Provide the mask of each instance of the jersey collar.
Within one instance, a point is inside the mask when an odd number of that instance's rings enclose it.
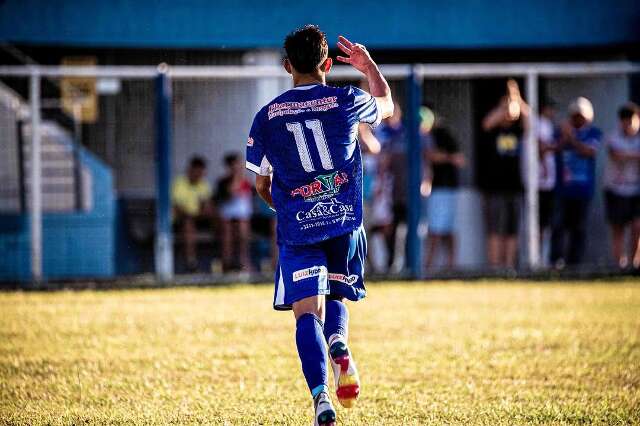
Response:
[[[308,90],[320,85],[322,84],[318,83],[309,83],[311,84],[307,84],[298,86],[292,88],[292,90]]]

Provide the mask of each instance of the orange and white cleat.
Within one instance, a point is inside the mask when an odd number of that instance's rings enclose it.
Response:
[[[360,382],[354,359],[343,337],[339,335],[335,335],[330,339],[329,346],[329,358],[334,372],[334,376],[336,387],[336,394],[341,405],[346,408],[351,408],[355,405],[360,393]]]

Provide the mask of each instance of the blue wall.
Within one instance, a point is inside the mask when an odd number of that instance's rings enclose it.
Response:
[[[43,215],[43,274],[45,279],[88,277],[112,277],[115,273],[115,197],[113,187],[112,171],[82,147],[80,153],[81,164],[88,168],[92,176],[92,185],[93,209],[87,212],[61,213],[49,213]],[[26,281],[31,279],[30,250],[30,224],[28,215],[0,215],[0,281]]]
[[[600,46],[640,42],[640,0],[520,0],[415,1],[397,0],[393,2],[334,0],[323,1],[297,0],[243,1],[183,0],[5,0],[0,2],[0,41],[48,45],[128,47],[178,47],[229,48],[280,47],[284,36],[290,30],[304,23],[318,23],[333,41],[339,32],[376,48],[464,48]]]

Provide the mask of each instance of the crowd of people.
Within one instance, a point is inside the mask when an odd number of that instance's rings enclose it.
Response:
[[[273,240],[274,218],[273,212],[263,206],[262,202],[257,200],[252,182],[247,178],[243,161],[239,154],[231,153],[224,156],[225,174],[218,180],[214,193],[206,177],[207,168],[206,161],[202,157],[196,156],[191,159],[184,175],[179,176],[173,181],[172,196],[174,228],[180,237],[186,269],[190,272],[197,272],[200,268],[197,250],[199,233],[203,232],[216,237],[219,248],[219,256],[222,271],[252,271],[256,266],[250,256],[250,245],[252,233],[266,233],[269,240]]]
[[[555,105],[551,102],[543,102],[537,128],[537,137],[539,144],[539,218],[542,238],[546,235],[550,238],[550,255],[546,262],[553,267],[562,268],[566,265],[578,265],[584,262],[586,247],[587,225],[593,198],[597,189],[596,174],[596,162],[599,152],[603,149],[607,159],[604,182],[606,217],[611,229],[613,258],[619,267],[640,266],[639,240],[640,234],[640,137],[638,133],[640,122],[638,106],[629,102],[618,110],[619,125],[605,136],[593,123],[595,114],[591,101],[579,96],[569,104],[566,120],[555,122]],[[522,199],[524,177],[522,155],[523,137],[530,127],[530,108],[522,98],[515,80],[508,80],[506,93],[497,106],[487,114],[482,123],[484,134],[480,146],[480,155],[486,156],[479,163],[479,185],[484,197],[487,234],[487,253],[489,266],[514,269],[517,265],[517,237]],[[629,242],[624,250],[625,238]]]
[[[611,231],[612,258],[619,267],[640,266],[640,109],[633,103],[624,104],[618,111],[619,125],[605,136],[593,125],[594,109],[589,99],[580,96],[570,103],[565,120],[558,121],[556,107],[552,101],[543,101],[537,122],[539,214],[541,237],[549,242],[550,249],[545,264],[560,268],[583,263],[585,254],[588,218],[596,188],[596,159],[600,150],[605,150],[606,162],[603,185],[607,220]],[[197,243],[198,230],[209,230],[219,241],[222,271],[252,271],[259,267],[250,254],[252,237],[257,231],[268,241],[269,263],[274,266],[276,259],[274,215],[255,195],[253,183],[246,179],[242,158],[237,154],[230,154],[224,157],[226,172],[213,191],[206,178],[206,161],[200,157],[192,157],[185,175],[176,178],[172,189],[174,225],[183,243],[183,254],[188,271],[198,270]],[[476,185],[482,195],[488,266],[495,268],[516,268],[518,264],[518,236],[522,214],[524,185],[526,178],[524,141],[530,126],[530,108],[521,95],[516,80],[508,80],[504,95],[481,121],[481,134],[476,145]],[[394,114],[374,129],[362,124],[358,131],[363,153],[365,224],[369,237],[369,267],[376,273],[399,272],[404,268],[407,207],[407,172],[406,149],[407,137],[400,105],[396,104]],[[423,106],[420,110],[420,132],[424,174],[420,190],[424,198],[427,229],[424,264],[428,271],[436,267],[456,268],[456,214],[461,171],[469,162],[444,121],[431,107]]]

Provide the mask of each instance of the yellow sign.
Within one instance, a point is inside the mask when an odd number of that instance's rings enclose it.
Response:
[[[86,123],[94,123],[98,117],[98,102],[96,90],[96,78],[92,77],[63,77],[61,80],[61,88],[62,108],[67,113],[74,118]],[[66,57],[62,59],[62,65],[71,65],[96,66],[96,57]]]

